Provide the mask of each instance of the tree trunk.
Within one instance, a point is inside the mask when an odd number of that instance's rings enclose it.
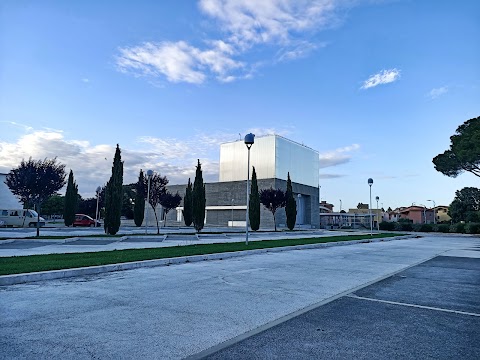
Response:
[[[167,216],[168,212],[164,212],[164,227],[166,227]]]
[[[158,220],[155,208],[153,208],[154,210],[154,214],[156,219],[157,229],[157,235],[159,235],[159,227]]]
[[[275,233],[277,231],[276,224],[275,212],[274,214],[273,212],[274,222],[274,227]]]

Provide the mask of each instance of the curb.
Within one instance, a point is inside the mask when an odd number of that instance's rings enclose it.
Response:
[[[0,276],[0,286],[4,286],[41,281],[67,278],[79,276],[94,275],[103,273],[150,267],[164,266],[189,263],[211,260],[220,260],[240,257],[258,254],[283,252],[284,251],[325,248],[336,246],[345,246],[363,243],[383,242],[404,239],[417,238],[417,235],[407,235],[385,238],[356,240],[324,243],[300,245],[263,249],[248,250],[242,251],[188,256],[171,258],[148,260],[106,265],[57,270],[39,272],[8,275],[4,275]]]

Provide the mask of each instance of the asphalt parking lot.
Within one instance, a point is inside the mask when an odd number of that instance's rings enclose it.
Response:
[[[371,359],[480,359],[480,258],[439,256],[416,266],[412,267],[386,279],[340,298],[225,348],[201,358],[210,359]]]
[[[427,236],[421,238],[252,255],[239,258],[148,268],[5,286],[0,286],[0,359],[180,359],[197,357],[252,359],[385,358],[448,358],[479,359],[479,284],[480,238],[465,236]]]

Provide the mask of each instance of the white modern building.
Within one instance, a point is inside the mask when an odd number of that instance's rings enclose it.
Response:
[[[0,209],[22,209],[23,205],[21,203],[13,194],[5,183],[6,177],[7,174],[1,173],[0,174]]]

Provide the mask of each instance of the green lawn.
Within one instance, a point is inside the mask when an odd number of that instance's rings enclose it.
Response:
[[[244,242],[227,243],[199,244],[158,248],[140,249],[131,249],[96,252],[39,255],[6,257],[0,257],[0,275],[4,275],[63,269],[83,267],[130,262],[135,261],[169,258],[184,256],[232,252],[247,250],[289,246],[322,243],[365,239],[367,241],[373,237],[369,235],[350,235],[344,236],[309,238],[256,241],[251,241],[247,247]],[[403,234],[393,234],[383,233],[381,234],[374,234],[373,238],[384,238],[402,235]]]

